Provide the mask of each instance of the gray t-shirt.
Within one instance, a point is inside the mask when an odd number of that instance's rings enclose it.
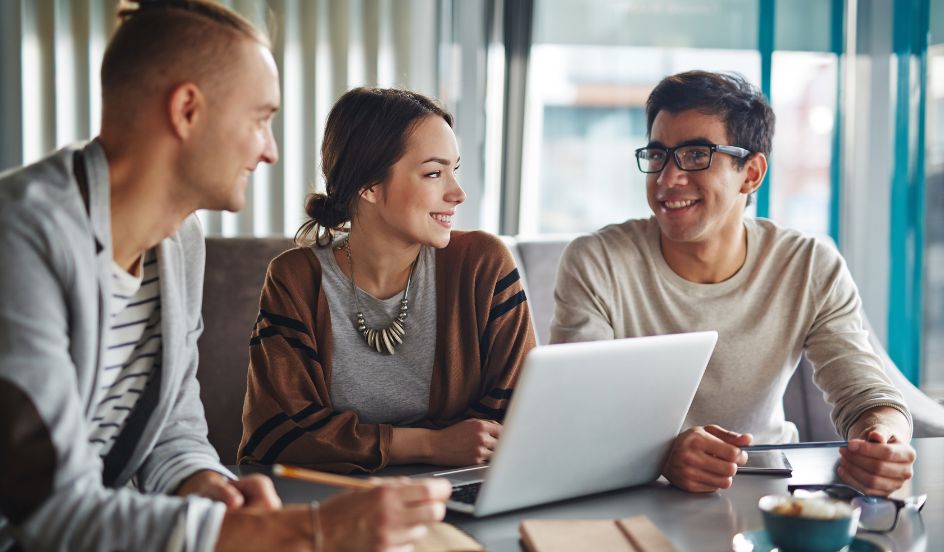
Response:
[[[431,378],[435,351],[436,330],[435,251],[430,247],[422,247],[414,272],[409,292],[409,309],[405,324],[405,335],[394,355],[382,354],[371,348],[356,328],[356,309],[350,280],[339,267],[332,247],[311,246],[322,267],[322,288],[327,299],[332,323],[333,358],[330,391],[335,411],[354,411],[362,423],[408,424],[424,417],[428,411]],[[387,327],[399,311],[402,292],[382,301],[358,288],[358,301],[369,328],[380,329]],[[346,234],[335,239],[334,247],[346,240]]]

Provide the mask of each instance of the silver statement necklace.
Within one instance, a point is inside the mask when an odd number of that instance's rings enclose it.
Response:
[[[348,262],[356,313],[356,329],[364,338],[369,346],[378,352],[393,355],[397,347],[402,344],[405,336],[405,322],[408,311],[408,295],[413,275],[419,256],[412,264],[407,284],[400,302],[399,313],[387,327],[378,330],[367,326],[364,315],[359,305],[357,290],[355,283],[351,249],[348,238],[343,246]]]

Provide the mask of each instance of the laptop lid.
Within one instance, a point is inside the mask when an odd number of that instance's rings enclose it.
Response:
[[[662,463],[685,418],[718,337],[716,331],[694,333],[543,346],[535,348],[528,354],[505,420],[503,431],[473,510],[479,516],[650,482],[659,477]]]

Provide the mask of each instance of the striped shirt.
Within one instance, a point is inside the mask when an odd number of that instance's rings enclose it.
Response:
[[[162,349],[160,307],[160,289],[156,253],[149,249],[139,261],[138,276],[133,276],[113,262],[111,283],[110,322],[106,337],[106,347],[94,403],[96,405],[91,423],[90,442],[103,458],[108,453],[141,395],[154,369],[160,365]]]

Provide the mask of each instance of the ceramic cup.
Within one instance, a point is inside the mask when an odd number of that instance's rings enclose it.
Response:
[[[833,552],[849,545],[855,536],[861,511],[845,502],[829,498],[798,498],[787,495],[767,495],[760,499],[758,505],[761,511],[765,528],[772,543],[785,552]]]

